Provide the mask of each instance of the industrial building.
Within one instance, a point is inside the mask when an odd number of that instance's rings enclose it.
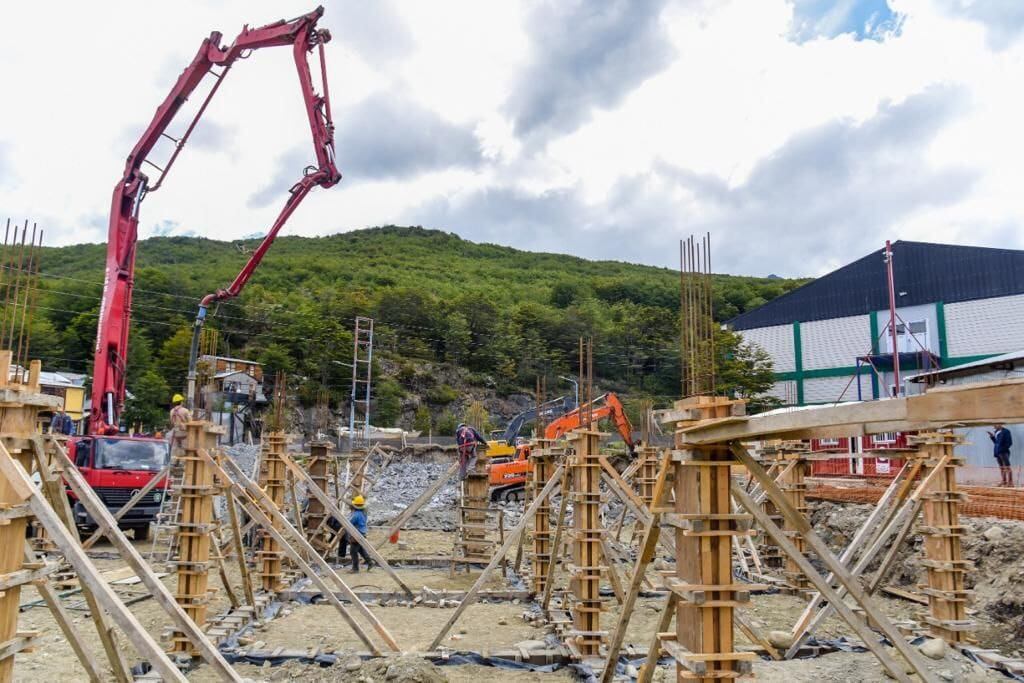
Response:
[[[730,321],[729,326],[772,356],[777,381],[773,393],[786,405],[803,405],[893,396],[895,389],[894,365],[898,361],[903,376],[961,365],[1018,350],[1024,337],[1024,251],[904,241],[892,243],[897,357],[893,355],[887,268],[882,248]],[[916,391],[920,385],[900,383],[900,393]]]

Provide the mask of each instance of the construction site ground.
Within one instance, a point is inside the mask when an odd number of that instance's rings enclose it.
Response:
[[[285,603],[278,616],[253,632],[245,641],[258,649],[307,649],[320,644],[338,654],[338,664],[325,668],[292,660],[280,666],[237,664],[240,675],[257,680],[388,681],[465,681],[502,680],[513,681],[572,680],[575,674],[566,667],[549,674],[472,665],[436,666],[416,655],[361,661],[354,653],[365,649],[330,604]],[[522,618],[531,606],[518,600],[475,604],[467,609],[443,645],[454,650],[483,652],[512,647],[523,641],[542,640],[548,634],[544,626],[533,626]],[[82,680],[84,672],[44,605],[25,610],[20,619],[21,628],[43,630],[40,645],[33,652],[18,654],[18,680]],[[759,681],[811,681],[884,680],[882,669],[871,653],[836,652],[812,659],[754,664]],[[421,604],[414,607],[371,605],[374,611],[406,652],[423,652],[455,607],[428,607]],[[384,553],[390,560],[447,560],[454,534],[431,530],[408,530],[401,533],[401,544],[385,544]],[[765,631],[789,630],[806,603],[798,596],[778,593],[755,595],[747,612]],[[397,574],[417,593],[423,586],[436,591],[468,589],[479,575],[479,569],[456,572],[453,578],[445,567],[400,567]],[[1006,680],[1000,674],[982,669],[950,650],[943,659],[928,663],[942,680],[965,681]],[[657,623],[664,597],[639,598],[625,641],[645,648]],[[159,638],[167,629],[167,618],[153,600],[144,599],[130,606],[149,633]],[[341,575],[357,590],[394,591],[395,585],[381,569],[366,573]],[[1011,655],[1005,636],[1008,623],[986,622],[984,610],[979,610],[983,627],[978,631],[980,645],[996,647]],[[79,594],[65,597],[66,604],[75,608],[74,621],[95,653],[102,651]],[[893,619],[909,620],[921,607],[909,601],[882,597],[878,602]],[[125,567],[121,559],[112,559],[111,547],[102,541],[91,551],[100,570],[108,573]],[[851,629],[834,615],[817,632],[818,638],[850,637]],[[201,664],[188,677],[194,681],[218,680],[211,668]],[[210,615],[218,614],[230,604],[222,590],[211,599]],[[601,622],[611,628],[620,611],[611,597]],[[487,588],[495,590],[522,589],[497,577]],[[22,594],[23,606],[39,598],[30,586]],[[117,587],[120,593],[136,592],[140,598],[145,590],[138,585]],[[229,563],[229,575],[237,590],[239,580],[236,565]],[[662,665],[654,679],[663,680],[670,667]],[[143,554],[150,549],[148,541],[135,543]],[[382,530],[371,530],[371,540],[380,542]],[[173,591],[174,575],[167,575],[163,580]],[[560,572],[557,588],[565,587],[566,577]],[[741,635],[738,643],[750,645]]]

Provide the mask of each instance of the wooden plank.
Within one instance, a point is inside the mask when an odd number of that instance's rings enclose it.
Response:
[[[555,570],[560,560],[562,549],[562,536],[569,500],[569,493],[570,477],[566,475],[562,484],[560,506],[550,552],[551,556],[548,565],[548,572],[545,582],[545,589],[541,603],[541,607],[544,612],[548,611],[553,591]]]
[[[916,396],[770,412],[718,424],[712,422],[683,429],[680,435],[686,444],[719,443],[734,440],[746,440],[769,435],[779,438],[794,438],[813,430],[825,430],[832,436],[853,436],[890,431],[908,431],[968,424],[990,424],[999,420],[1009,423],[1024,422],[1024,403],[1019,398],[1024,379],[1010,379],[998,381],[931,389],[924,394]]]
[[[559,465],[548,482],[528,508],[524,512],[519,522],[506,538],[505,542],[492,557],[490,562],[478,578],[449,619],[435,637],[428,649],[435,650],[467,607],[475,601],[482,587],[519,536],[524,530],[527,523],[546,497],[549,496],[565,475],[565,470],[563,466]]]
[[[233,489],[238,500],[277,542],[281,544],[281,548],[322,591],[367,646],[377,649],[360,625],[352,617],[340,602],[335,599],[333,593],[324,580],[289,542],[286,533],[310,559],[319,570],[330,578],[346,595],[359,612],[373,627],[393,651],[400,650],[392,635],[352,590],[274,505],[272,500],[228,457],[223,462],[236,474],[234,479],[202,448],[198,454],[209,462],[220,479]]]
[[[41,479],[43,495],[71,535],[76,541],[80,538],[65,488],[64,482],[57,472],[63,469],[59,463],[54,463],[46,449],[40,435],[32,435],[32,447],[36,462],[36,469]],[[131,669],[122,648],[118,642],[113,624],[93,593],[87,585],[81,585],[82,594],[85,599],[94,625],[115,679],[120,683],[129,683],[132,679]],[[52,449],[50,453],[56,454],[56,450]]]
[[[134,569],[161,608],[170,616],[173,623],[196,647],[203,659],[225,680],[242,681],[239,676],[223,657],[219,650],[188,617],[162,582],[154,574],[148,565],[117,525],[112,516],[93,489],[88,485],[59,442],[52,440],[54,455],[63,471],[63,476],[87,511],[101,528],[106,528],[106,535],[128,565]],[[85,553],[76,541],[75,548],[85,558]],[[33,505],[33,510],[39,515],[37,508]],[[103,581],[103,588],[109,589]],[[89,586],[94,592],[96,587]]]
[[[649,517],[645,525],[643,535],[634,569],[612,638],[609,644],[601,679],[602,683],[610,683],[613,679],[616,664],[644,577],[647,567],[654,557],[660,532],[661,513],[654,512]],[[656,481],[652,499],[653,507],[660,504],[666,484],[670,463],[669,458],[664,458]]]
[[[43,579],[58,570],[61,566],[57,563],[45,563],[43,567],[32,569],[23,569],[8,573],[0,576],[0,591],[4,591],[17,586]]]
[[[919,498],[929,488],[937,471],[932,473],[920,482],[908,501],[903,504],[897,514],[889,519],[887,524],[874,538],[870,546],[852,567],[851,574],[859,577],[873,561],[893,531],[905,523],[907,516],[916,517],[916,505]],[[831,614],[831,604],[825,606],[810,619],[800,622],[793,633],[793,643],[787,651],[787,657],[795,656],[804,637],[808,633]],[[906,536],[899,533],[893,545],[893,556]],[[811,602],[809,606],[819,606],[822,600],[819,593]],[[841,596],[845,595],[845,591],[841,588],[836,590]],[[867,594],[871,595],[875,591],[868,589]],[[827,580],[831,581],[834,577],[830,574]],[[805,614],[810,612],[806,609]]]
[[[4,477],[16,477],[22,484],[13,488],[30,491],[28,501],[37,519],[46,529],[51,539],[75,569],[81,581],[85,583],[143,657],[148,658],[153,667],[167,680],[183,683],[187,680],[105,581],[101,579],[95,567],[82,549],[78,541],[66,527],[38,490],[32,485],[31,480],[20,463],[14,460],[4,446],[0,444],[0,470]],[[225,661],[226,680],[242,681]]]
[[[130,511],[150,492],[163,480],[167,477],[171,466],[168,464],[154,477],[122,506],[113,516],[115,520],[119,520]],[[102,529],[97,528],[89,538],[85,540],[82,544],[83,549],[87,550],[93,546],[103,535]]]
[[[435,497],[444,484],[453,477],[458,470],[459,464],[457,459],[445,473],[434,482],[414,501],[408,506],[393,520],[382,541],[378,543],[377,548],[382,547],[394,533],[399,531],[420,508]]]
[[[929,683],[934,683],[936,679],[929,672],[917,650],[907,642],[887,617],[880,611],[855,578],[851,576],[812,529],[808,520],[796,511],[760,465],[736,442],[730,448],[755,478],[762,482],[771,500],[782,514],[805,539],[807,544],[849,593],[870,619],[874,622],[921,678]],[[867,627],[842,600],[837,593],[765,513],[754,503],[740,486],[732,484],[733,493],[773,538],[782,550],[789,555],[809,579],[864,641],[865,646],[872,650],[886,668],[897,680],[909,682],[909,678],[876,641]]]
[[[408,596],[412,597],[413,593],[410,589],[401,579],[383,556],[378,551],[354,526],[348,518],[315,483],[304,470],[285,453],[280,453],[279,457],[284,463],[287,469],[291,471],[294,479],[306,481],[309,493],[317,499],[323,506],[326,513],[338,521],[348,534],[352,542],[356,542],[366,550],[369,555]],[[305,536],[300,528],[299,533]]]
[[[854,537],[844,549],[838,561],[846,565],[851,563],[860,549],[876,529],[883,517],[889,516],[890,524],[892,516],[888,511],[889,503],[904,490],[901,479],[910,471],[906,464],[891,482],[868,517],[857,531]],[[815,593],[794,626],[792,633],[792,646],[786,651],[786,659],[792,658],[798,652],[804,636],[811,628],[810,624],[823,600],[821,593]],[[834,577],[830,572],[826,579],[831,583]],[[881,534],[876,534],[872,538],[876,538]]]
[[[106,679],[105,675],[94,656],[85,645],[81,637],[81,633],[74,626],[70,615],[65,608],[57,593],[48,581],[43,580],[36,583],[36,589],[49,608],[62,633],[68,641],[83,667],[92,683],[100,683]],[[24,545],[25,557],[27,561],[34,562],[38,559],[27,538]]]

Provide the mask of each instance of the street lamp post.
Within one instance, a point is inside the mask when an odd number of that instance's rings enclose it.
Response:
[[[559,379],[561,379],[571,383],[574,385],[574,390],[575,402],[576,406],[579,406],[579,385],[577,380],[571,377],[563,376],[559,376]]]

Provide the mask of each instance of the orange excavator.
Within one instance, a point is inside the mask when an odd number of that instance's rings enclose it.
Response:
[[[498,501],[521,500],[525,497],[525,485],[531,465],[529,461],[530,449],[529,443],[517,447],[514,457],[492,459],[489,468],[489,481],[491,489],[491,499]],[[634,455],[635,445],[632,439],[632,426],[616,393],[610,392],[597,397],[589,406],[590,418],[595,423],[603,419],[610,419],[629,450],[630,454]],[[579,428],[585,418],[588,405],[583,405],[554,420],[547,425],[544,432],[544,439],[556,440],[572,430]]]

